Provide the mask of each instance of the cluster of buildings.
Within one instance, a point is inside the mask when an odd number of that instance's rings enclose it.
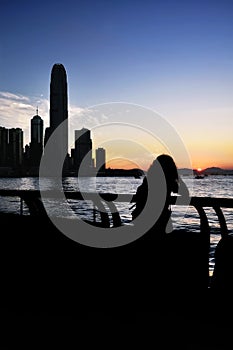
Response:
[[[92,147],[91,131],[84,128],[79,130],[75,130],[75,146],[69,154],[68,149],[68,107],[67,78],[65,69],[62,64],[56,64],[52,67],[50,86],[50,125],[44,130],[44,124],[42,119],[38,114],[38,108],[35,116],[31,120],[31,136],[30,143],[24,147],[23,142],[23,130],[19,128],[14,128],[8,129],[0,126],[0,175],[21,175],[38,176],[40,161],[46,144],[55,130],[62,124],[62,132],[57,141],[56,148],[56,152],[66,151],[67,155],[64,168],[65,175],[76,175],[91,176],[95,174],[104,175],[106,170],[106,151],[102,148],[95,149],[95,162],[92,156],[93,152]]]
[[[23,133],[22,129],[18,128],[14,128],[8,129],[4,127],[0,127],[0,167],[2,171],[2,172],[8,168],[16,169],[17,168],[21,167],[22,163],[23,163]]]

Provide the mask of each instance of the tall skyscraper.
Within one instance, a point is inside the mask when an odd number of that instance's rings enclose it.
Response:
[[[43,150],[43,121],[39,115],[38,114],[38,108],[37,110],[37,115],[34,116],[31,120],[31,134],[30,153],[30,162],[32,166],[39,166]]]
[[[22,129],[18,128],[11,128],[13,129],[9,129],[9,134],[8,153],[8,163],[10,167],[16,168],[20,167],[22,165],[23,155],[23,133]]]
[[[83,128],[79,130],[75,130],[75,159],[74,163],[75,165],[75,169],[77,172],[81,169],[81,175],[86,175],[90,174],[91,171],[93,171],[92,150],[92,142],[91,137],[90,130]]]
[[[97,148],[96,151],[96,170],[101,173],[101,172],[105,172],[106,166],[106,152],[104,148]]]
[[[48,139],[59,125],[63,122],[63,127],[62,134],[60,137],[59,142],[57,142],[56,149],[57,153],[64,149],[68,154],[68,105],[67,82],[67,77],[65,69],[62,64],[54,64],[52,70],[51,74],[50,89],[50,124],[49,128],[46,128],[45,135],[45,145]]]
[[[7,129],[4,127],[0,127],[0,167],[4,167],[7,166],[7,162],[8,158],[7,154],[8,150],[8,133],[9,135],[8,129]]]

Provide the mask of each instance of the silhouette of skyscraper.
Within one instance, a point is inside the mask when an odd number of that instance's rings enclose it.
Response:
[[[45,145],[49,138],[59,125],[63,122],[63,127],[62,134],[56,147],[57,152],[64,150],[68,153],[68,105],[67,82],[67,77],[65,69],[62,64],[54,64],[52,70],[51,74],[50,89],[50,124],[49,128],[46,128],[45,133]]]
[[[43,121],[39,115],[38,114],[38,108],[37,110],[37,115],[34,116],[31,120],[31,134],[30,153],[30,162],[32,166],[39,166],[43,150]]]
[[[7,156],[8,146],[8,129],[7,129],[4,127],[0,127],[0,167],[1,167],[7,166],[8,154]]]
[[[7,129],[3,127],[0,127],[0,167],[5,167],[5,166],[13,168],[17,170],[21,167],[23,158],[23,133],[22,129],[18,128],[15,128]]]
[[[105,172],[106,166],[106,152],[104,148],[97,148],[96,151],[96,170],[99,172]]]
[[[90,130],[83,128],[79,130],[75,130],[75,159],[74,164],[75,162],[75,168],[77,172],[81,169],[81,175],[86,175],[90,174],[91,171],[93,171],[92,153],[92,142],[91,137]]]
[[[17,169],[22,165],[23,155],[23,133],[22,129],[18,128],[11,128],[10,130],[9,128],[9,133],[8,154],[8,162],[9,166],[10,166]]]

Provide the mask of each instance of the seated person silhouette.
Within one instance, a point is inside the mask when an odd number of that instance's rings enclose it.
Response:
[[[140,216],[145,210],[145,213],[142,219],[144,223],[152,218],[154,220],[153,227],[157,232],[164,233],[172,232],[171,209],[170,201],[172,193],[182,195],[189,199],[189,192],[185,184],[178,174],[176,165],[172,157],[166,154],[160,154],[153,162],[149,168],[147,174],[144,178],[142,183],[138,188],[135,197],[136,200],[134,206],[130,208],[135,207],[132,213],[132,219],[134,220]]]
[[[142,285],[146,286],[145,290],[148,296],[143,300],[153,300],[153,295],[157,295],[162,300],[172,307],[172,301],[167,303],[168,293],[173,293],[180,302],[192,291],[202,288],[204,279],[205,269],[203,266],[203,260],[198,239],[198,234],[194,234],[185,230],[173,230],[171,218],[171,197],[173,193],[189,199],[189,192],[187,187],[178,174],[176,165],[172,157],[167,154],[161,154],[153,161],[148,170],[147,174],[142,183],[138,188],[132,202],[135,201],[135,207],[132,213],[133,224],[136,230],[140,230],[143,234],[134,244],[137,249],[137,256],[140,257],[140,264],[143,268],[139,278]],[[139,276],[140,267],[139,265],[136,272]]]
[[[206,273],[208,267],[205,262],[208,262],[208,251],[203,243],[203,235],[199,232],[190,231],[189,229],[173,229],[171,218],[171,197],[173,193],[178,195],[175,203],[178,203],[179,198],[183,198],[182,203],[189,204],[189,192],[187,187],[178,174],[176,165],[172,157],[166,154],[160,154],[153,162],[149,168],[147,174],[142,183],[138,188],[133,201],[136,199],[135,207],[132,213],[133,222],[135,227],[145,233],[139,238],[135,244],[141,245],[144,255],[144,259],[150,267],[148,276],[154,276],[158,289],[162,286],[163,290],[176,290],[181,297],[189,290],[188,296],[191,291],[202,292],[208,285],[208,277]]]

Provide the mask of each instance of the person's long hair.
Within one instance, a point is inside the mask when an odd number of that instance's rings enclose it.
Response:
[[[179,178],[177,168],[175,163],[173,159],[170,155],[165,154],[161,154],[155,159],[149,168],[147,173],[147,177],[149,181],[156,181],[157,176],[160,169],[159,168],[161,167],[163,171],[165,177],[167,188],[168,193],[172,192],[176,193],[178,192]]]

